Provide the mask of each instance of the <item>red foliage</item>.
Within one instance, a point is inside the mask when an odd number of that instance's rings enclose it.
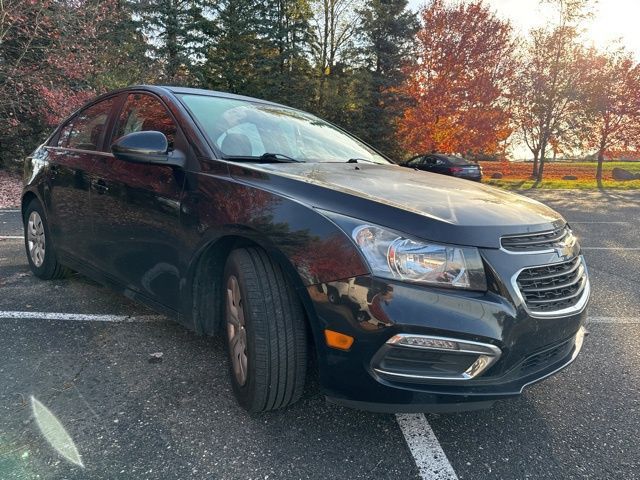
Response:
[[[595,175],[596,167],[594,164],[572,163],[546,163],[544,178],[548,180],[559,180],[568,175],[574,175],[580,180],[593,180]],[[518,162],[479,162],[482,166],[484,178],[489,179],[493,173],[500,173],[508,180],[523,180],[531,178],[532,167],[532,163]],[[605,161],[604,168],[604,179],[611,179],[611,169]]]
[[[497,18],[483,1],[461,2],[451,6],[442,0],[434,0],[421,12],[423,27],[418,33],[418,61],[409,73],[409,78],[404,91],[415,103],[405,111],[399,125],[399,131],[405,148],[410,152],[419,153],[435,150],[449,153],[494,152],[500,150],[500,144],[510,136],[509,115],[505,100],[509,85],[514,73],[514,63],[512,57],[513,42],[509,24]]]

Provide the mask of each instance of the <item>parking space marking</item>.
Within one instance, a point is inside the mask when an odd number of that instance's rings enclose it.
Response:
[[[0,236],[0,240],[5,240],[20,239],[20,240],[24,239],[24,236]]]
[[[3,209],[5,210],[0,210],[0,214],[7,213],[20,213],[20,210],[16,209]]]
[[[569,224],[628,224],[632,222],[626,221],[568,221]]]
[[[420,478],[424,480],[457,480],[458,478],[435,435],[424,414],[396,414],[396,418],[419,471]]]
[[[93,314],[84,314],[24,311],[0,311],[0,319],[25,319],[48,320],[73,321],[88,321],[129,323],[140,322],[146,322],[165,321],[166,317],[159,315],[115,315]]]
[[[591,316],[587,318],[587,324],[592,323],[620,324],[640,324],[640,317],[619,317],[597,316]]]
[[[607,250],[616,251],[620,250],[625,251],[640,251],[640,247],[581,247],[582,250]]]

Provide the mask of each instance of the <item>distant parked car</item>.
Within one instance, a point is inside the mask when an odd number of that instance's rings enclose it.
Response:
[[[481,181],[482,177],[482,169],[478,164],[466,160],[460,157],[441,154],[425,154],[413,158],[405,165],[416,169],[477,181]]]

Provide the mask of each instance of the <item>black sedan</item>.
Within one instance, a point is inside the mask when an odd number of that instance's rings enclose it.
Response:
[[[427,154],[418,156],[413,158],[406,163],[406,166],[420,170],[476,181],[482,181],[482,169],[477,163],[471,162],[460,157],[451,155],[437,154]]]
[[[59,279],[74,269],[162,312],[200,334],[225,336],[229,354],[230,380],[240,405],[254,413],[295,403],[304,389],[308,361],[313,355],[324,394],[334,403],[381,411],[441,411],[486,407],[497,399],[519,395],[525,386],[549,376],[571,363],[581,348],[590,286],[580,247],[563,217],[540,203],[479,184],[412,171],[399,166],[340,129],[309,114],[267,101],[208,91],[173,87],[138,86],[102,95],[69,117],[26,160],[22,208],[27,256],[33,273],[43,279]]]

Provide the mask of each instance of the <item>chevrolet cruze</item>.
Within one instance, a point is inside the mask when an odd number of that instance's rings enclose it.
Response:
[[[341,129],[307,113],[262,100],[209,91],[174,87],[136,86],[100,96],[65,120],[26,161],[22,207],[27,255],[33,273],[43,279],[57,279],[74,270],[102,282],[162,312],[200,334],[225,336],[228,349],[230,380],[239,403],[251,413],[279,408],[297,401],[303,390],[309,362],[317,363],[322,390],[330,402],[377,411],[443,411],[483,408],[496,400],[519,395],[526,386],[558,371],[572,362],[581,348],[590,289],[586,265],[570,227],[558,213],[535,201],[472,182],[403,168]]]

